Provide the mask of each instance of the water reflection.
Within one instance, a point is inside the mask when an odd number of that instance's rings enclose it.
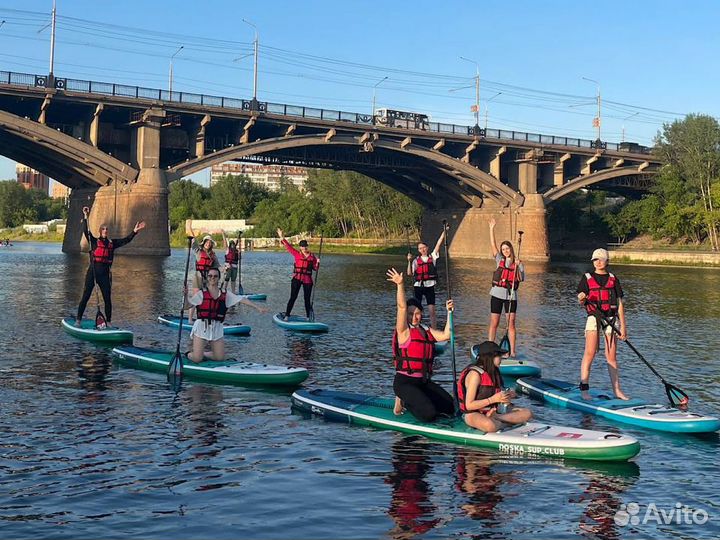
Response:
[[[293,334],[287,331],[286,338],[290,361],[288,365],[306,368],[309,372],[315,368],[318,358],[318,354],[312,337]]]
[[[387,513],[393,520],[395,525],[389,533],[390,537],[396,540],[405,540],[426,533],[438,525],[441,520],[437,517],[433,517],[436,512],[436,508],[431,501],[432,490],[428,484],[427,477],[431,469],[431,456],[427,445],[415,437],[397,439],[392,446],[392,464],[393,470],[384,481],[392,487],[390,506]]]
[[[640,475],[639,466],[633,462],[618,463],[596,464],[589,468],[581,467],[581,473],[588,481],[581,493],[568,499],[568,503],[583,505],[584,509],[578,528],[578,532],[581,536],[593,539],[599,538],[603,540],[618,540],[621,536],[621,531],[615,522],[614,518],[623,501],[622,494],[634,485]]]

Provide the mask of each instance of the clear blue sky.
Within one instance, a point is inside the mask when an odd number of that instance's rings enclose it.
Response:
[[[577,2],[565,1],[374,1],[245,1],[125,0],[121,2],[78,0],[59,0],[55,74],[59,76],[167,88],[169,57],[182,45],[174,63],[174,90],[251,98],[252,90],[252,57],[233,60],[251,52],[254,29],[240,20],[244,17],[259,28],[260,46],[259,100],[308,105],[357,112],[370,112],[374,84],[387,77],[377,88],[377,106],[429,113],[432,120],[468,125],[475,123],[470,108],[474,101],[475,65],[458,58],[463,55],[480,65],[482,125],[488,98],[489,127],[594,139],[595,86],[581,77],[599,80],[603,102],[602,139],[619,142],[624,124],[627,139],[649,145],[663,123],[692,111],[720,116],[718,100],[720,41],[720,4],[716,1]],[[50,28],[38,32],[49,20],[52,0],[3,0],[0,15],[0,70],[47,74]],[[14,162],[0,157],[0,178],[14,178]]]

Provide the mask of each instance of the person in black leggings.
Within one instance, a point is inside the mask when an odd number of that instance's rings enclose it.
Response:
[[[414,417],[423,422],[432,422],[441,414],[453,415],[455,411],[453,397],[439,385],[431,380],[435,353],[434,342],[450,340],[449,316],[442,331],[422,325],[422,305],[415,298],[405,299],[403,275],[392,268],[387,271],[387,279],[397,285],[396,299],[397,303],[397,313],[392,345],[394,363],[396,371],[393,386],[396,397],[394,410],[395,414],[402,414],[405,407]],[[447,311],[451,312],[455,306],[450,298],[446,303]]]
[[[128,236],[118,239],[110,239],[108,235],[108,227],[103,224],[100,228],[100,236],[96,238],[90,233],[88,225],[89,207],[83,207],[83,222],[84,234],[90,246],[91,262],[87,269],[83,294],[78,308],[75,325],[79,327],[89,299],[92,293],[95,282],[99,286],[104,300],[106,321],[109,326],[112,316],[111,287],[112,282],[111,267],[114,256],[114,250],[130,242],[145,225],[144,221],[137,222],[133,230]]]

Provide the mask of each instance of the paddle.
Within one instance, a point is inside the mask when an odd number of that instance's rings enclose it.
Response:
[[[188,272],[190,259],[193,237],[189,235],[188,240],[188,247],[183,284],[183,299],[181,304],[178,336],[175,354],[168,367],[167,378],[173,388],[179,389],[179,384],[181,381],[183,373],[183,368],[182,357],[180,351],[181,340],[183,328],[184,313],[185,307]]]
[[[312,292],[310,308],[309,321],[314,322],[315,321],[314,302],[314,298],[318,280],[320,266],[318,265],[315,276],[314,284]],[[322,256],[322,251],[324,235],[321,234],[320,244],[319,249],[318,258]]]
[[[238,275],[237,277],[238,287],[237,291],[240,296],[244,293],[244,289],[242,285],[242,251],[240,247],[240,238],[242,232],[238,231],[236,242],[236,248],[238,252]]]
[[[685,392],[674,385],[667,382],[657,371],[632,344],[629,340],[625,339],[624,341],[638,357],[662,382],[671,405],[682,408],[686,408],[689,403],[689,397]],[[585,302],[596,307],[596,315],[619,336],[621,335],[620,330],[600,311],[600,307],[597,302],[589,300]]]
[[[519,256],[521,247],[523,231],[518,231],[518,250],[515,259],[515,267],[513,271],[509,300],[506,311],[506,331],[505,335],[500,342],[499,347],[504,350],[512,351],[509,338],[509,334],[510,304],[513,300],[515,295],[515,281],[517,273]]]
[[[450,329],[451,361],[451,365],[453,378],[453,396],[455,412],[458,413],[459,409],[459,404],[457,388],[456,362],[455,349],[455,340],[453,310],[448,313],[448,318]],[[447,241],[449,227],[446,220],[443,220],[442,223],[445,234],[444,239],[444,245],[445,265],[447,296],[449,301],[452,297],[451,290],[451,284],[449,266],[448,239]]]

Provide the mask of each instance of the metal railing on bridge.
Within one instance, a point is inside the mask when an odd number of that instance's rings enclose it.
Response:
[[[310,107],[269,102],[254,102],[250,100],[176,91],[172,91],[120,84],[65,78],[54,78],[53,85],[56,90],[67,92],[78,92],[204,106],[208,106],[246,111],[255,111],[277,115],[343,122],[364,125],[378,125],[377,118],[373,115]],[[649,148],[632,143],[611,143],[602,141],[547,135],[509,130],[485,129],[479,127],[436,122],[428,122],[426,131],[442,134],[452,134],[506,140],[532,142],[545,145],[553,145],[594,149],[624,150],[639,153],[651,153]],[[47,88],[48,84],[48,76],[4,71],[0,71],[0,85]]]

